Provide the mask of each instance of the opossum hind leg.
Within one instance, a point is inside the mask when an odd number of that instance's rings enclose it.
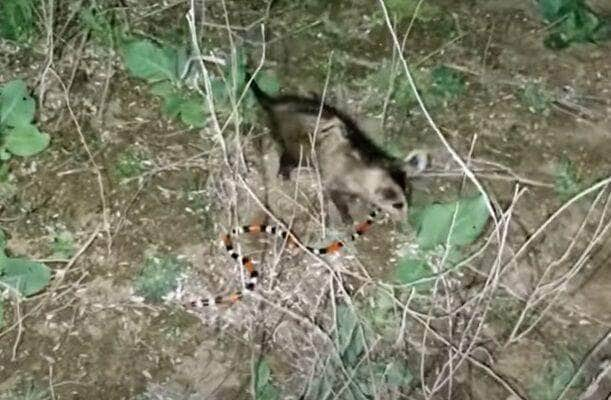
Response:
[[[280,156],[279,165],[278,175],[282,177],[283,179],[288,180],[290,176],[291,171],[298,166],[298,161],[293,158],[288,152],[284,151]]]
[[[349,224],[353,222],[352,218],[349,211],[350,207],[349,206],[355,199],[353,195],[341,191],[335,190],[331,190],[329,193],[329,197],[337,209],[340,215],[342,222],[346,224]]]

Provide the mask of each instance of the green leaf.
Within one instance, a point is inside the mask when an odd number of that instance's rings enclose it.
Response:
[[[390,387],[394,390],[398,390],[402,387],[407,387],[412,382],[414,377],[411,372],[407,366],[404,362],[393,361],[390,366],[386,368],[386,381]]]
[[[432,275],[432,270],[426,261],[420,259],[409,257],[407,257],[399,261],[395,271],[395,276],[398,282],[402,284],[409,284],[418,280],[428,277]],[[420,285],[429,286],[432,282],[421,282]]]
[[[196,128],[201,128],[205,126],[206,120],[206,114],[204,102],[196,97],[191,97],[183,102],[180,108],[180,117],[182,122],[189,126]]]
[[[34,117],[35,105],[34,101],[29,95],[26,84],[23,80],[14,80],[5,84],[0,87],[0,126],[10,126],[23,125],[31,122]]]
[[[7,132],[4,145],[9,152],[18,156],[30,156],[38,153],[45,149],[48,146],[50,139],[48,134],[39,132],[36,126],[31,124],[27,124],[23,125],[19,125],[7,130]]]
[[[5,0],[0,2],[0,37],[1,37],[11,40],[24,40],[34,31],[33,4],[32,0]]]
[[[0,281],[17,290],[24,296],[30,296],[39,292],[47,286],[51,277],[51,271],[47,266],[41,263],[17,258],[0,258],[0,270],[2,270],[2,274],[0,277]]]
[[[255,397],[258,400],[275,400],[279,398],[279,392],[277,388],[272,384],[271,379],[271,371],[268,364],[266,360],[262,359],[258,362],[255,374],[255,385],[254,385],[256,394]]]
[[[178,78],[176,71],[177,56],[176,51],[170,48],[162,48],[153,43],[149,40],[145,40],[135,41],[128,44],[124,47],[124,56],[126,65],[131,74],[136,77],[144,79],[150,82],[169,80],[176,81]]]
[[[173,93],[164,98],[163,113],[169,117],[174,118],[180,117],[181,121],[187,125],[197,128],[205,127],[206,117],[206,112],[204,103],[196,96],[191,96],[187,98],[178,93]]]
[[[476,240],[482,232],[489,217],[486,201],[482,195],[464,198],[454,202],[429,205],[412,210],[408,221],[417,230],[417,240],[423,250],[430,249],[440,245],[445,245],[451,228],[454,214],[456,211],[456,218],[449,242],[450,245],[465,245],[470,244]]]
[[[171,82],[167,81],[162,81],[152,85],[151,89],[151,93],[157,96],[159,96],[163,98],[166,98],[175,93],[176,93],[176,89],[175,87]]]

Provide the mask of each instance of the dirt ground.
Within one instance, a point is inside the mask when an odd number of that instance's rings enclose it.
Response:
[[[604,399],[611,393],[611,234],[611,188],[608,182],[570,205],[554,189],[561,160],[569,159],[587,188],[611,176],[611,43],[579,43],[562,50],[550,50],[542,42],[548,30],[531,1],[432,1],[437,10],[430,17],[413,20],[403,54],[414,72],[444,65],[461,74],[466,82],[464,92],[451,102],[428,110],[444,137],[473,170],[497,208],[512,218],[497,231],[491,222],[472,252],[491,242],[458,272],[440,276],[429,295],[411,295],[409,289],[392,284],[395,263],[413,244],[415,233],[407,226],[382,221],[342,255],[321,259],[281,249],[280,243],[261,238],[241,243],[247,254],[258,260],[261,277],[257,293],[234,305],[187,312],[180,304],[193,297],[223,294],[240,285],[240,274],[219,243],[220,235],[235,225],[270,219],[267,212],[293,226],[305,243],[321,244],[350,233],[331,206],[322,226],[315,176],[306,170],[299,178],[284,182],[276,176],[278,159],[261,116],[224,132],[230,172],[211,120],[200,130],[162,116],[160,103],[144,82],[129,76],[120,55],[80,29],[70,14],[85,2],[60,1],[55,6],[52,45],[42,32],[28,47],[0,41],[0,82],[22,77],[37,100],[37,127],[51,135],[51,146],[35,157],[10,159],[12,192],[3,196],[0,220],[10,254],[43,261],[55,272],[49,288],[31,298],[4,301],[5,324],[0,330],[0,399],[281,399],[318,398],[306,390],[322,371],[319,365],[336,337],[335,315],[340,304],[350,304],[364,325],[372,321],[381,292],[394,294],[382,322],[372,328],[363,363],[389,365],[401,359],[413,377],[392,390],[383,385],[361,398],[350,393],[351,379],[340,375],[327,399]],[[378,2],[275,1],[266,19],[266,2],[207,2],[202,34],[202,52],[227,59],[232,46],[243,46],[253,61],[261,57],[261,23],[266,27],[265,69],[277,75],[282,92],[306,94],[325,90],[328,101],[349,112],[374,139],[405,154],[414,147],[431,152],[432,168],[413,182],[413,202],[444,201],[475,190],[414,102],[407,107],[394,98],[384,107],[389,81],[371,78],[397,56]],[[111,5],[138,35],[189,43],[186,0],[170,3],[129,0]],[[134,283],[149,254],[173,254],[188,264],[175,298],[153,303],[136,295]],[[277,394],[254,394],[253,372],[261,359],[266,359]],[[530,109],[521,94],[528,85],[541,87],[554,98],[540,111]],[[54,256],[52,244],[58,230],[71,232],[75,250],[71,257]],[[122,159],[135,156],[138,170],[127,178],[117,171]],[[611,15],[611,4],[603,0],[589,3],[602,15]],[[400,41],[411,23],[409,16],[395,22]],[[26,384],[39,390],[39,397],[18,397]],[[356,204],[353,215],[365,215],[368,207]],[[406,80],[401,66],[394,85]],[[340,275],[347,292],[337,284]]]

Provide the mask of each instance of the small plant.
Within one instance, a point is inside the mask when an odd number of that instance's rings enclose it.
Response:
[[[265,359],[260,359],[257,363],[255,370],[254,382],[255,396],[254,398],[258,400],[275,400],[280,398],[279,390],[273,385],[271,371],[267,362]]]
[[[0,229],[0,288],[19,295],[27,297],[36,294],[45,288],[49,283],[51,276],[51,270],[45,265],[41,263],[20,258],[11,258],[6,255],[6,240],[3,232]]]
[[[113,47],[122,40],[121,31],[115,26],[114,14],[109,10],[103,10],[95,1],[88,7],[82,8],[79,15],[81,24],[84,30],[88,31],[93,39],[102,45]]]
[[[557,165],[555,172],[555,191],[559,199],[564,202],[580,192],[584,187],[583,181],[577,172],[575,167],[569,159],[565,158]]]
[[[438,99],[446,107],[450,101],[454,100],[461,95],[465,93],[466,85],[464,76],[456,70],[443,65],[441,65],[434,68],[431,72],[431,84],[430,95]]]
[[[549,91],[545,89],[541,83],[530,81],[519,91],[519,98],[531,113],[545,116],[549,116],[554,97]]]
[[[144,39],[129,42],[123,48],[124,57],[127,68],[133,76],[146,80],[152,85],[151,90],[154,95],[161,97],[163,102],[162,111],[166,116],[180,120],[187,125],[196,128],[205,126],[208,115],[208,109],[204,99],[198,94],[189,90],[181,81],[183,73],[186,69],[196,68],[197,63],[190,60],[184,47],[175,48],[168,46],[160,46],[149,40]],[[213,98],[219,111],[228,114],[232,111],[231,98],[236,101],[246,85],[246,62],[242,51],[237,51],[235,56],[223,71],[223,76],[210,76]],[[262,88],[271,94],[277,91],[278,83],[271,75],[260,74],[257,80]],[[242,102],[241,111],[251,117],[254,99],[249,92]]]
[[[428,1],[423,1],[418,9],[419,0],[385,0],[384,2],[390,14],[396,16],[398,20],[401,20],[411,18],[417,10],[417,14],[415,14],[416,20],[422,22],[429,22],[443,15],[442,9]]]
[[[69,231],[65,230],[60,230],[54,234],[53,240],[51,244],[52,257],[57,258],[69,259],[75,254],[75,248],[74,237]]]
[[[413,377],[404,360],[399,355],[391,355],[384,360],[373,360],[369,362],[363,362],[362,358],[366,349],[365,345],[366,325],[351,308],[345,305],[338,305],[336,317],[336,329],[333,338],[337,345],[337,353],[329,355],[327,360],[319,363],[321,369],[317,378],[313,380],[307,389],[305,399],[365,399],[372,398],[383,390],[390,394],[389,398],[395,398],[401,390],[409,387],[413,381]],[[347,383],[342,372],[342,367],[354,378]],[[337,397],[337,389],[345,386],[343,394]]]
[[[41,133],[32,122],[34,118],[35,108],[34,100],[28,95],[26,84],[21,80],[15,80],[6,83],[0,87],[0,160],[6,160],[10,158],[11,154],[19,156],[30,156],[38,153],[45,149],[49,143],[49,135],[45,133]]]
[[[0,400],[48,400],[50,397],[48,390],[41,388],[38,384],[34,383],[32,379],[22,379],[16,386],[16,387],[0,395]]]
[[[409,222],[416,231],[416,240],[419,246],[419,253],[407,255],[397,263],[395,274],[397,281],[404,284],[412,284],[431,276],[433,272],[430,261],[436,258],[441,260],[445,256],[445,262],[451,265],[459,262],[462,257],[460,249],[474,242],[482,233],[489,219],[489,213],[485,199],[481,194],[474,197],[462,198],[454,202],[442,203],[436,203],[425,206],[413,207],[409,216]],[[429,282],[419,282],[417,288],[427,289],[431,286]]]
[[[466,85],[465,78],[460,72],[446,66],[441,65],[431,69],[417,69],[411,72],[420,95],[426,104],[431,107],[447,107],[466,91]],[[386,59],[378,70],[361,81],[362,85],[368,88],[376,88],[378,94],[375,98],[376,107],[379,107],[379,98],[385,95],[390,83],[394,79],[391,95],[391,99],[400,110],[410,109],[418,105],[412,88],[401,69],[393,70],[390,62]]]
[[[0,2],[0,37],[10,40],[21,42],[27,41],[31,36],[35,29],[34,12],[34,0],[11,0]]]
[[[574,43],[590,42],[595,43],[611,38],[611,21],[604,19],[597,14],[586,4],[585,0],[537,0],[539,11],[545,21],[550,24],[550,34],[545,38],[544,43],[547,47],[554,49],[560,49],[565,48]]]
[[[577,368],[570,356],[566,353],[559,353],[552,358],[546,361],[541,373],[534,376],[534,381],[528,390],[532,399],[549,400],[557,399],[560,394],[573,378]],[[583,379],[575,379],[571,388],[583,387]],[[576,390],[576,393],[580,393],[584,390]]]
[[[158,302],[162,301],[164,296],[177,288],[180,276],[187,267],[186,262],[172,255],[163,255],[161,256],[148,256],[145,261],[134,283],[135,293],[144,297],[147,301]]]
[[[134,177],[141,174],[146,171],[148,158],[144,151],[137,149],[126,149],[118,155],[115,167],[115,175],[121,179],[126,179]]]

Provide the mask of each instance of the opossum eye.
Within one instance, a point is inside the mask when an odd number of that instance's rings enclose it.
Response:
[[[393,202],[392,207],[399,210],[403,208],[403,203],[399,202],[395,203],[394,204]]]
[[[381,196],[386,200],[397,199],[397,197],[398,197],[396,192],[393,188],[387,187],[388,188],[381,189],[380,192]]]

